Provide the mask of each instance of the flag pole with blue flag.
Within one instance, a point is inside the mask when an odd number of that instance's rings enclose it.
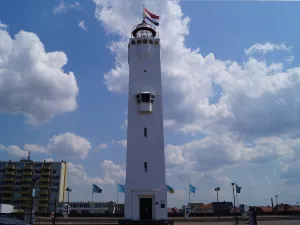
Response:
[[[167,191],[172,194],[174,194],[174,190],[171,186],[167,185],[166,184],[167,188]]]
[[[121,184],[117,183],[117,213],[118,211],[118,193],[120,192],[121,193],[125,193],[125,186]]]
[[[96,185],[94,184],[93,183],[92,196],[92,204],[93,202],[93,196],[94,192],[97,193],[101,193],[102,191],[102,189]]]
[[[190,193],[195,193],[197,189],[198,188],[194,186],[189,183],[189,204],[190,202]]]

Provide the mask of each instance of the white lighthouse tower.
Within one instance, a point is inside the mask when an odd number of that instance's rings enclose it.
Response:
[[[129,79],[128,112],[127,147],[126,170],[125,197],[125,220],[167,220],[167,191],[165,179],[165,166],[164,145],[163,122],[162,94],[161,79],[160,40],[154,27],[144,21],[134,27],[132,33],[128,47]]]

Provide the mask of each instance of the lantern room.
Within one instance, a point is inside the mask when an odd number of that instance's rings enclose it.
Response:
[[[152,108],[155,97],[155,95],[149,92],[142,92],[136,95],[136,99],[138,106],[138,110],[141,112],[146,112],[150,113],[152,112]]]

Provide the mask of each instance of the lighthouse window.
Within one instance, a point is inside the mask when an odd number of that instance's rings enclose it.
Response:
[[[141,44],[141,40],[137,40],[137,44]]]
[[[155,45],[159,45],[159,41],[157,40],[155,40],[154,43]]]
[[[136,95],[137,103],[141,103],[141,95],[139,94]]]
[[[146,39],[144,39],[143,42],[143,44],[148,44],[148,40]]]
[[[131,42],[132,45],[135,45],[135,41],[133,39]]]
[[[147,137],[147,129],[148,128],[144,127],[144,137]]]
[[[151,94],[151,97],[150,102],[153,103],[155,98],[155,95]]]
[[[150,93],[141,93],[141,101],[144,102],[150,102]]]
[[[153,46],[153,40],[149,40],[149,44],[152,44]]]

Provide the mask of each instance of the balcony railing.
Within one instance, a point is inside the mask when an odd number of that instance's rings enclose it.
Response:
[[[22,190],[21,193],[23,195],[30,195],[31,191],[29,190]]]
[[[30,196],[23,196],[19,199],[22,201],[28,201],[30,198]]]
[[[48,171],[42,171],[41,174],[41,176],[50,176],[50,172]]]
[[[4,182],[3,187],[12,187],[13,185],[13,183],[5,183]]]
[[[25,177],[23,177],[23,181],[27,182],[31,182],[31,178]]]
[[[5,168],[5,169],[10,170],[17,168],[14,166],[16,165],[7,165]]]
[[[5,189],[7,190],[2,190],[2,193],[5,194],[11,194],[12,193],[12,189]],[[0,190],[0,192],[1,192],[1,191]],[[1,194],[0,193],[0,195],[1,195]]]
[[[13,171],[7,171],[6,170],[5,175],[11,176],[15,175],[15,172]]]
[[[40,188],[49,188],[49,184],[40,184]]]
[[[50,180],[50,178],[44,177],[40,179],[40,182],[49,182]]]
[[[41,190],[40,193],[41,197],[43,195],[48,195],[49,193],[49,191],[47,190]]]
[[[4,180],[5,182],[9,182],[10,180],[10,182],[14,181],[14,177],[5,177]]]
[[[49,200],[48,196],[44,196],[46,197],[40,197],[39,200],[40,202],[44,202]]]
[[[51,169],[51,165],[43,165],[41,169],[44,170],[50,170]]]
[[[1,198],[5,201],[10,201],[12,198],[12,196],[5,196]]]
[[[42,203],[38,204],[39,209],[40,208],[44,207],[48,207],[48,204],[46,203]]]
[[[23,176],[32,176],[33,173],[28,171],[24,172],[23,171]]]

